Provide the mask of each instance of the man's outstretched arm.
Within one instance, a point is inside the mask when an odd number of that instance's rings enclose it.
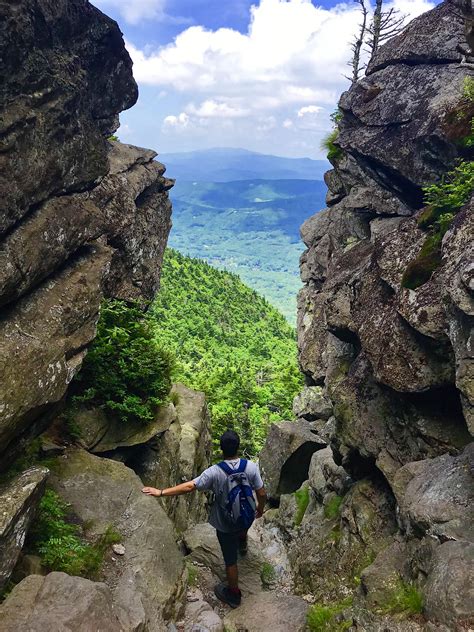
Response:
[[[173,496],[185,494],[190,493],[196,490],[196,485],[194,481],[189,481],[170,488],[163,489],[159,489],[151,487],[143,487],[142,492],[148,495],[153,496],[161,497],[162,496]]]
[[[267,495],[265,491],[264,487],[263,487],[255,491],[257,498],[257,502],[256,517],[259,518],[263,515],[264,510],[267,498]]]

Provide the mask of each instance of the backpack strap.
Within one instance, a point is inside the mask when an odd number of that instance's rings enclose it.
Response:
[[[245,471],[248,461],[245,459],[240,459],[240,463],[238,468],[235,470],[230,467],[227,463],[223,461],[217,464],[224,472],[228,476],[233,474],[242,473]]]
[[[243,473],[245,470],[247,466],[248,461],[245,459],[240,459],[240,463],[236,473]]]
[[[224,472],[228,476],[236,472],[236,471],[231,468],[228,464],[223,461],[217,464]]]

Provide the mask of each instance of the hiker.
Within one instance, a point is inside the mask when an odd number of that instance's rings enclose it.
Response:
[[[167,497],[189,493],[196,490],[203,491],[211,490],[214,494],[215,499],[211,507],[209,522],[216,529],[226,568],[227,584],[221,583],[215,586],[215,594],[219,599],[233,608],[239,607],[241,600],[241,592],[238,585],[238,571],[237,560],[239,551],[242,556],[247,553],[247,532],[254,520],[262,516],[266,500],[266,494],[257,464],[238,457],[240,438],[236,432],[228,430],[220,437],[220,445],[223,456],[223,461],[206,469],[202,474],[193,480],[167,489],[158,489],[151,487],[144,487],[142,491],[146,494],[159,497],[163,496]],[[253,491],[257,495],[256,503]]]

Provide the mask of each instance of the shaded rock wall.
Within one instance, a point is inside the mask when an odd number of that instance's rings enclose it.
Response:
[[[152,298],[157,290],[161,261],[170,227],[171,206],[166,192],[173,184],[162,176],[166,168],[154,160],[155,152],[106,140],[118,126],[118,112],[135,104],[138,89],[132,76],[131,61],[116,23],[84,0],[23,0],[14,3],[0,2],[0,55],[3,60],[0,81],[0,138],[3,146],[0,162],[0,467],[5,468],[29,436],[39,433],[48,420],[52,407],[62,399],[71,380],[80,367],[87,347],[94,337],[100,304],[103,296],[137,300],[144,303]]]
[[[382,47],[362,80],[341,96],[338,144],[342,152],[326,175],[328,208],[308,219],[300,230],[307,249],[300,262],[303,287],[298,300],[298,336],[300,365],[307,379],[307,388],[294,403],[299,422],[320,433],[331,448],[313,454],[308,480],[294,496],[282,496],[274,520],[286,534],[298,591],[312,593],[318,601],[333,603],[351,594],[354,606],[340,615],[353,629],[462,630],[474,620],[470,590],[473,569],[471,516],[474,359],[472,349],[474,311],[472,271],[474,203],[472,197],[458,213],[441,242],[441,262],[428,280],[413,291],[401,283],[408,264],[417,256],[427,236],[417,223],[423,208],[423,186],[437,182],[461,160],[473,160],[472,150],[458,141],[469,134],[473,108],[463,96],[465,77],[474,77],[472,66],[463,63],[461,51],[467,47],[461,0],[447,0],[412,22],[403,32]],[[389,616],[399,612],[397,602],[408,589],[418,594],[422,608],[418,620],[398,624]],[[341,467],[350,477],[341,487]]]
[[[323,386],[335,409],[336,430],[331,444],[348,469],[358,458],[371,459],[389,481],[406,462],[458,451],[470,440],[467,426],[472,425],[473,403],[473,361],[469,333],[474,313],[471,281],[473,200],[457,216],[442,243],[442,263],[429,280],[415,291],[402,287],[401,280],[406,267],[419,251],[426,235],[417,225],[416,218],[423,205],[422,187],[440,179],[466,152],[448,129],[452,114],[462,100],[463,82],[473,71],[460,64],[461,56],[456,47],[465,42],[463,19],[454,2],[445,2],[432,11],[414,20],[402,34],[385,45],[369,68],[367,76],[342,95],[339,143],[343,153],[327,176],[329,207],[306,221],[300,232],[308,248],[301,260],[301,271],[305,286],[299,297],[298,333],[301,366],[309,383]]]

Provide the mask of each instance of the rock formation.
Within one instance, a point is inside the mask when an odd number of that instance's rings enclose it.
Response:
[[[170,227],[170,205],[167,193],[173,182],[163,178],[164,166],[154,160],[155,152],[106,140],[118,127],[118,112],[135,104],[138,89],[132,76],[131,62],[117,24],[84,0],[61,0],[53,5],[45,0],[23,0],[18,3],[0,3],[0,54],[2,62],[0,137],[3,147],[0,159],[0,308],[0,467],[5,468],[28,439],[43,430],[80,366],[88,345],[94,338],[100,303],[104,296],[147,301],[153,297],[157,289],[162,256]]]
[[[474,618],[470,588],[473,568],[472,497],[472,436],[474,367],[472,333],[474,310],[472,274],[474,203],[472,197],[458,213],[442,239],[440,264],[416,290],[404,286],[403,275],[422,247],[427,235],[420,226],[425,186],[437,182],[461,160],[472,160],[472,150],[460,141],[469,134],[473,108],[463,96],[465,81],[474,72],[462,63],[461,48],[466,47],[461,0],[447,0],[419,18],[381,48],[362,79],[340,98],[339,153],[325,179],[328,186],[327,208],[307,220],[300,230],[307,249],[300,262],[304,287],[299,296],[298,333],[300,364],[309,385],[295,401],[294,411],[302,425],[319,433],[331,447],[314,453],[303,485],[295,496],[281,495],[279,510],[272,519],[285,532],[298,589],[329,605],[343,602],[349,593],[354,595],[353,605],[338,620],[365,630],[460,630]],[[387,617],[410,589],[423,603],[423,614],[428,621],[398,623]],[[271,439],[279,433],[274,429],[262,454],[262,470],[273,468]]]

